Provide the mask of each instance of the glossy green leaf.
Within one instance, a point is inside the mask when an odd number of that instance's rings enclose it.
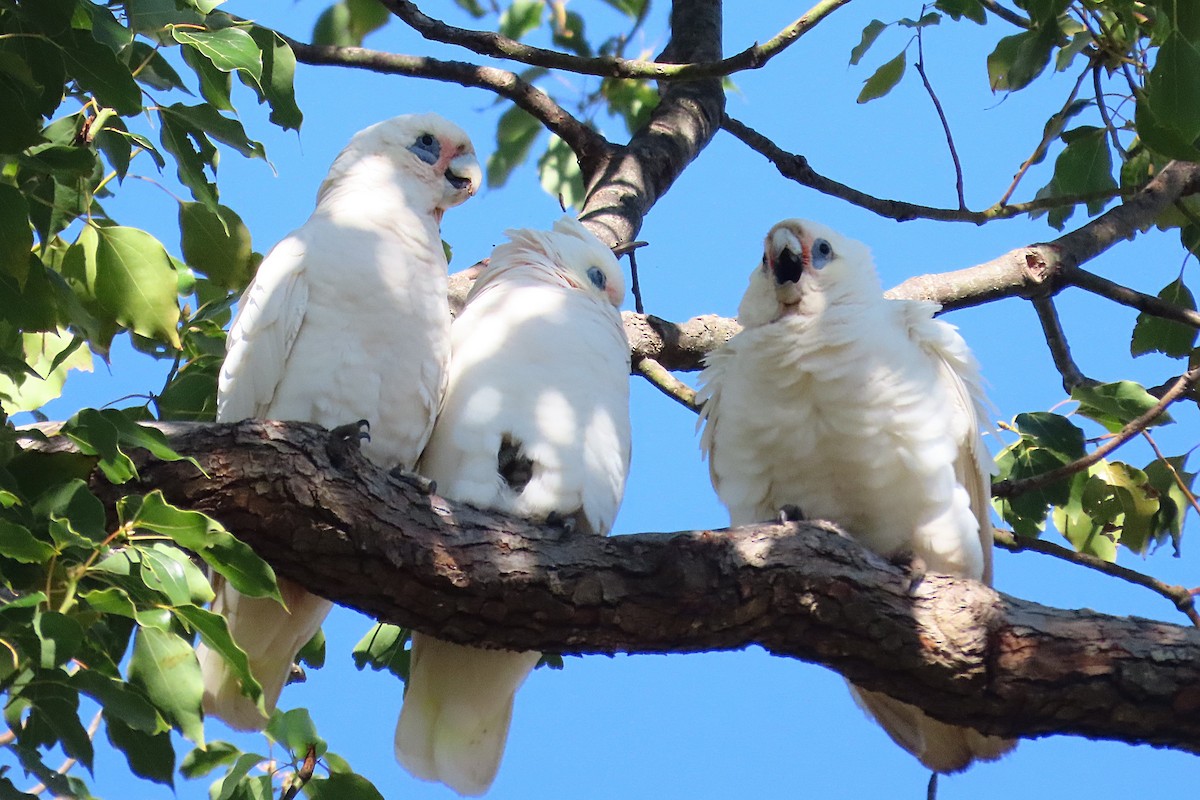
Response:
[[[240,592],[257,597],[271,597],[282,602],[272,569],[246,545],[235,538],[212,518],[198,512],[180,509],[166,502],[161,493],[157,490],[146,496],[130,522],[137,527],[168,536],[181,546],[196,553]]]
[[[986,24],[987,16],[980,0],[936,0],[935,7],[945,13],[956,21],[966,18],[980,25]]]
[[[160,593],[172,606],[209,601],[213,598],[212,590],[198,569],[176,548],[167,546],[162,543],[155,543],[151,548],[141,548],[140,574],[143,583],[149,588]]]
[[[124,755],[131,772],[138,776],[174,788],[175,752],[169,732],[147,732],[128,725],[122,719],[111,715],[109,707],[105,704],[105,715],[107,734],[110,743]]]
[[[203,99],[212,107],[220,111],[235,112],[231,99],[232,87],[232,73],[220,69],[202,53],[194,48],[184,47],[181,51],[184,62],[196,76]]]
[[[205,776],[218,767],[234,763],[242,752],[235,745],[224,741],[210,741],[204,748],[199,747],[195,748],[187,754],[180,765],[179,771],[186,778],[193,779]]]
[[[327,749],[327,744],[318,734],[307,709],[298,708],[283,712],[277,711],[272,717],[266,729],[266,733],[270,738],[286,747],[296,758],[303,758],[310,746],[315,747],[317,758],[321,757]]]
[[[1067,146],[1055,161],[1054,188],[1056,193],[1062,195],[1072,195],[1106,191],[1118,188],[1113,175],[1113,167],[1108,139],[1103,129],[1090,126],[1081,126],[1062,135]],[[1088,208],[1091,213],[1097,213],[1103,205],[1103,201],[1093,202]]]
[[[1064,479],[1043,487],[1037,488],[1009,498],[997,499],[993,503],[1005,521],[1012,525],[1017,534],[1036,537],[1043,526],[1049,506],[1061,505],[1067,501],[1070,491],[1069,481]],[[1025,437],[1005,449],[995,458],[999,473],[998,478],[1002,480],[1019,480],[1044,474],[1070,461],[1054,451],[1034,445]]]
[[[248,285],[256,265],[249,229],[234,211],[222,205],[215,212],[201,203],[181,203],[179,214],[182,252],[189,265],[205,274],[222,288],[239,291]]]
[[[498,31],[500,35],[519,40],[542,24],[545,4],[544,0],[513,0],[512,4],[502,13],[499,22]]]
[[[25,527],[7,519],[0,517],[0,555],[22,563],[43,563],[50,559],[56,552],[55,548],[37,538]]]
[[[902,50],[899,54],[881,66],[866,81],[857,99],[858,103],[862,104],[886,95],[896,86],[903,76],[906,68],[906,52]]]
[[[1116,559],[1116,537],[1110,520],[1101,514],[1103,509],[1099,501],[1107,494],[1107,483],[1085,471],[1073,476],[1070,485],[1070,493],[1066,501],[1053,510],[1053,521],[1060,534],[1069,541],[1076,550],[1112,562]]]
[[[30,703],[31,709],[22,731],[21,741],[42,745],[60,744],[63,750],[91,770],[94,754],[92,743],[78,717],[78,693],[53,678],[63,673],[56,670],[40,679],[35,678],[22,690],[22,698]]]
[[[854,47],[851,52],[849,61],[850,65],[857,65],[878,37],[888,26],[878,19],[874,19],[864,27],[859,44]]]
[[[542,129],[540,122],[526,111],[515,106],[502,114],[497,127],[497,148],[488,159],[486,169],[488,186],[495,188],[505,184],[514,169],[526,160],[533,143]]]
[[[68,679],[71,685],[104,706],[106,718],[119,720],[126,726],[148,734],[165,731],[167,726],[147,698],[124,681],[104,675],[93,669],[80,669]]]
[[[1169,158],[1200,161],[1200,149],[1195,141],[1182,135],[1171,119],[1160,115],[1154,108],[1147,94],[1142,94],[1136,99],[1135,118],[1135,126],[1140,140],[1156,153]]]
[[[224,776],[212,784],[209,791],[210,800],[230,800],[235,797],[235,793],[243,779],[263,760],[261,756],[250,753],[243,753],[237,757]]]
[[[1125,425],[1153,408],[1160,401],[1138,384],[1131,381],[1120,381],[1090,387],[1086,386],[1076,387],[1072,392],[1072,398],[1080,402],[1078,413],[1098,422],[1111,432],[1117,432]],[[1174,422],[1169,415],[1165,411],[1151,423],[1151,427]]]
[[[1169,35],[1158,51],[1154,66],[1146,80],[1146,93],[1157,119],[1168,124],[1183,141],[1193,143],[1200,134],[1200,43],[1190,40],[1178,32]]]
[[[33,245],[33,233],[29,220],[29,211],[27,202],[21,192],[15,187],[5,184],[0,184],[0,271],[15,278],[19,286],[23,288],[28,275],[30,262],[30,252]]]
[[[1156,459],[1144,469],[1149,484],[1158,495],[1159,509],[1153,524],[1155,529],[1162,536],[1169,537],[1174,545],[1177,555],[1180,548],[1184,521],[1192,507],[1188,493],[1194,494],[1193,487],[1195,483],[1196,473],[1190,473],[1185,470],[1187,455],[1162,459]]]
[[[120,433],[109,417],[94,409],[83,409],[64,424],[61,434],[73,441],[83,454],[99,456],[100,460],[98,465],[110,482],[117,484],[124,483],[138,476],[136,467],[120,447]]]
[[[62,56],[73,78],[86,91],[92,94],[101,105],[112,108],[124,116],[137,115],[143,108],[141,92],[128,67],[120,61],[112,50],[97,41],[86,32],[75,30],[70,45],[62,49]]]
[[[1074,460],[1082,457],[1085,453],[1085,437],[1083,431],[1063,416],[1047,412],[1030,412],[1020,414],[1014,419],[1015,425],[1022,434],[1031,438],[1037,446],[1046,448],[1068,460]]]
[[[197,632],[206,645],[225,660],[228,666],[239,679],[245,695],[256,701],[262,696],[261,686],[252,673],[247,655],[234,641],[224,617],[193,605],[180,605],[172,609],[173,613],[187,624],[189,628]]]
[[[1138,315],[1131,341],[1131,354],[1136,357],[1149,352],[1158,352],[1176,358],[1187,356],[1195,345],[1197,337],[1197,330],[1191,326],[1143,312]],[[1194,297],[1184,282],[1182,275],[1158,293],[1159,298],[1178,307],[1192,310],[1196,309]]]
[[[182,123],[186,129],[203,132],[214,139],[233,148],[245,157],[254,158],[265,158],[266,154],[262,144],[249,138],[241,122],[223,115],[209,105],[188,106],[181,104],[174,104],[161,110],[165,114]]]
[[[36,635],[41,648],[40,667],[47,670],[67,663],[77,655],[84,639],[84,631],[76,620],[56,611],[42,611],[33,617],[33,630]]]
[[[181,27],[172,27],[171,32],[174,39],[181,44],[190,46],[210,61],[215,67],[223,72],[241,71],[259,81],[262,76],[262,59],[260,49],[249,33],[238,27],[229,27],[216,30],[197,30]]]
[[[256,26],[250,29],[250,34],[260,49],[263,63],[262,77],[258,87],[260,94],[260,102],[265,99],[271,108],[269,120],[285,130],[299,130],[304,117],[296,102],[294,88],[294,77],[296,65],[295,55],[288,44],[274,31]]]
[[[50,535],[60,547],[75,545],[91,547],[107,538],[107,526],[104,505],[89,489],[83,480],[71,479],[58,485],[42,494],[36,501],[33,510],[36,517],[49,519],[59,524],[50,524]]]
[[[304,793],[311,800],[383,800],[383,796],[370,781],[360,775],[345,773],[331,773],[328,778],[314,778],[305,786]]]
[[[327,653],[326,648],[326,641],[324,630],[319,628],[315,634],[298,651],[294,660],[298,664],[308,666],[319,669],[325,665]]]
[[[203,689],[199,665],[191,644],[173,633],[154,628],[140,627],[137,632],[128,670],[129,683],[142,690],[156,708],[189,739],[201,745],[205,742],[200,704]]]
[[[1018,91],[1030,83],[1046,68],[1057,39],[1057,30],[1051,36],[1038,28],[1002,38],[986,60],[992,91]]]
[[[411,634],[409,629],[390,624],[376,623],[353,648],[352,657],[358,670],[368,666],[377,671],[385,669],[403,680],[407,680],[410,668],[411,652],[406,646],[410,640]]]

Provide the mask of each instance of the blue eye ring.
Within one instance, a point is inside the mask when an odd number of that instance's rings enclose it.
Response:
[[[436,164],[441,154],[441,143],[436,137],[429,133],[423,133],[407,148],[422,161],[427,164],[431,165]]]
[[[828,264],[834,257],[834,252],[831,244],[826,240],[822,238],[818,238],[813,243],[811,249],[811,254],[812,266],[818,270]]]
[[[599,267],[593,266],[587,270],[587,275],[592,284],[602,291],[606,289],[607,279],[603,271]]]

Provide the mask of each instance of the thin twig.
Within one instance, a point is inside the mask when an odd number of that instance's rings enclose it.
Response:
[[[836,197],[885,217],[901,221],[924,219],[982,224],[995,220],[1012,218],[1035,211],[1107,200],[1136,193],[1136,189],[1116,189],[1065,196],[1038,199],[1025,203],[1006,205],[996,205],[981,211],[933,207],[875,197],[821,175],[814,170],[803,156],[785,151],[769,139],[736,119],[725,115],[720,126],[773,163],[783,176],[830,196]]]
[[[1032,28],[1032,24],[1030,20],[1023,17],[1011,10],[1001,5],[995,0],[980,0],[980,4],[986,9],[1002,19],[1027,30]]]
[[[652,358],[644,357],[637,360],[634,369],[641,374],[653,385],[669,397],[694,412],[699,412],[701,405],[697,403],[695,391],[676,378],[658,362]]]
[[[729,58],[710,62],[676,63],[626,59],[610,56],[588,58],[531,46],[494,32],[473,30],[452,26],[426,15],[413,3],[406,0],[380,0],[386,8],[427,39],[465,48],[480,55],[517,61],[524,64],[575,73],[617,78],[667,80],[691,80],[724,77],[739,71],[761,67],[800,38],[829,15],[851,0],[821,0],[802,16],[762,44],[757,43]]]
[[[1093,385],[1097,382],[1083,375],[1074,361],[1052,298],[1048,296],[1032,298],[1032,303],[1037,313],[1056,368],[1062,377],[1064,390],[1069,394],[1075,388],[1081,385]]]
[[[291,777],[281,792],[281,800],[293,800],[298,793],[308,782],[312,777],[316,764],[316,750],[315,745],[309,744],[305,758],[298,769]]]
[[[1023,162],[1014,176],[1011,184],[997,203],[998,206],[1005,206],[1011,198],[1027,171],[1035,164],[1039,163],[1043,160],[1050,145],[1059,135],[1066,123],[1066,115],[1077,96],[1088,70],[1084,70],[1078,77],[1061,109],[1051,119],[1059,118],[1061,124],[1057,125],[1046,124],[1042,137],[1032,154]]]
[[[996,545],[1011,552],[1032,551],[1052,556],[1076,565],[1082,566],[1148,589],[1171,601],[1175,607],[1189,618],[1195,626],[1200,627],[1200,614],[1195,607],[1194,598],[1189,590],[1181,586],[1171,585],[1139,572],[1123,567],[1090,554],[1082,553],[1042,539],[1016,535],[1010,531],[994,530],[993,540]]]
[[[1044,473],[1017,480],[1004,480],[992,485],[992,496],[999,498],[1013,497],[1035,489],[1047,486],[1084,470],[1097,463],[1106,456],[1149,427],[1168,407],[1187,393],[1200,377],[1200,367],[1196,367],[1183,374],[1153,407],[1126,425],[1110,439],[1090,453],[1070,463]]]
[[[628,255],[631,269],[631,290],[634,298],[636,314],[644,314],[644,305],[640,287],[638,269],[636,258],[636,250],[647,245],[645,241],[620,242],[611,249],[618,259],[624,255]]]
[[[542,90],[509,71],[457,61],[446,61],[425,57],[389,53],[358,47],[321,46],[304,43],[279,34],[294,52],[299,62],[316,65],[333,65],[367,70],[383,74],[396,74],[454,83],[487,90],[506,98],[535,117],[570,146],[578,158],[586,180],[597,165],[613,148],[603,136],[570,114]]]
[[[943,128],[954,167],[956,176],[956,190],[960,210],[966,210],[963,172],[960,160],[955,146],[950,127],[942,106],[927,76],[924,66],[923,39],[921,28],[917,28],[916,36],[918,51],[918,57],[915,66],[925,88],[932,101]],[[922,6],[923,15],[927,6]]]
[[[1158,298],[1121,285],[1078,267],[1071,267],[1064,270],[1063,278],[1068,283],[1090,292],[1157,317],[1174,321],[1196,328],[1200,328],[1200,312],[1170,303]]]
[[[1091,69],[1096,102],[1099,113],[1111,140],[1113,148],[1119,153],[1123,162],[1128,160],[1128,154],[1119,141],[1118,131],[1108,111],[1102,88],[1101,65],[1096,63]]]
[[[1148,431],[1143,431],[1142,435],[1149,444],[1155,454],[1157,459],[1161,461],[1173,477],[1175,483],[1188,500],[1193,510],[1200,516],[1200,503],[1180,474],[1162,452],[1153,438]],[[1186,515],[1186,508],[1179,513]]]

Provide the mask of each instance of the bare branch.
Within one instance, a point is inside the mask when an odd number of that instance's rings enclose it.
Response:
[[[695,80],[725,77],[736,72],[761,67],[800,38],[829,15],[851,0],[821,0],[802,16],[763,44],[757,43],[727,59],[685,62],[632,60],[610,56],[588,58],[531,46],[494,32],[474,30],[453,26],[424,14],[415,4],[406,0],[380,0],[386,8],[427,39],[462,47],[484,56],[513,60],[524,64],[575,73],[614,78],[668,80]]]
[[[332,65],[441,81],[487,90],[510,100],[516,105],[535,117],[570,146],[577,156],[587,176],[613,147],[600,134],[582,123],[559,105],[546,93],[509,71],[457,61],[445,61],[433,58],[389,53],[358,47],[321,46],[303,43],[279,34],[291,48],[300,62],[313,65]]]
[[[1075,387],[1082,385],[1092,385],[1097,382],[1086,377],[1074,362],[1052,298],[1047,296],[1033,298],[1032,302],[1042,325],[1044,335],[1050,350],[1053,361],[1063,380],[1064,391],[1069,395]]]
[[[877,198],[817,173],[803,156],[785,151],[769,139],[734,118],[724,115],[720,126],[772,162],[783,176],[825,194],[845,200],[882,216],[903,222],[918,219],[924,219],[982,224],[995,220],[1006,219],[1041,210],[1111,199],[1122,194],[1122,190],[1109,190],[1082,194],[1039,199],[1024,203],[1005,205],[998,204],[982,211],[934,207],[900,201]]]
[[[1188,393],[1200,378],[1200,366],[1190,370],[1180,377],[1155,406],[1127,424],[1118,432],[1094,450],[1083,457],[1048,472],[1022,479],[1001,481],[992,485],[992,496],[999,498],[1012,497],[1035,489],[1044,487],[1082,471],[1095,464],[1131,439],[1144,431],[1173,403]]]
[[[921,706],[937,718],[1000,735],[1038,736],[1061,732],[1200,752],[1200,630],[1075,610],[1057,610],[1002,595],[972,581],[928,575],[914,587],[908,574],[824,524],[761,524],[736,529],[606,537],[575,536],[428,496],[357,455],[335,468],[327,454],[328,432],[306,424],[249,421],[232,425],[169,426],[171,446],[198,459],[206,474],[185,462],[159,463],[142,450],[131,453],[141,478],[137,491],[162,490],[169,501],[211,513],[268,560],[279,574],[349,607],[456,642],[521,650],[539,649],[568,653],[672,653],[741,649],[756,643],[775,654],[823,663],[863,686]],[[130,488],[109,486],[97,475],[92,487],[108,503]],[[49,447],[72,447],[56,436]]]
[[[1185,324],[1195,328],[1200,328],[1200,312],[1167,302],[1157,297],[1134,290],[1089,272],[1077,266],[1067,271],[1067,279],[1070,284],[1095,294],[1155,316]]]
[[[676,378],[658,362],[651,358],[639,358],[633,367],[634,371],[644,376],[647,380],[664,394],[679,403],[692,412],[699,412],[701,405],[697,403],[695,391],[681,381]]]
[[[673,323],[652,315],[640,315],[629,312],[622,313],[634,363],[643,358],[652,358],[670,371],[695,371],[702,368],[704,356],[721,345],[741,330],[736,321],[715,315],[702,315],[682,323]]]
[[[951,130],[942,106],[928,78],[924,65],[923,36],[923,29],[918,26],[916,34],[918,49],[918,58],[915,65],[924,87],[932,101],[944,132],[955,171],[956,179],[956,192],[960,210],[966,210],[963,172],[961,163],[954,142]]]
[[[1032,23],[1027,19],[1015,12],[1002,5],[996,0],[980,0],[982,6],[995,15],[1017,26],[1028,30],[1032,27]]]
[[[1194,626],[1200,627],[1200,615],[1195,606],[1195,598],[1187,588],[1176,585],[1167,584],[1154,578],[1086,553],[1082,553],[1042,539],[1016,535],[1012,531],[994,530],[993,539],[996,545],[1014,553],[1030,551],[1048,555],[1148,589],[1171,601],[1178,610],[1187,616]]]

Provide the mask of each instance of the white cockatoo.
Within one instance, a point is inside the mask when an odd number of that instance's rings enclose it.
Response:
[[[990,460],[979,433],[986,404],[976,361],[955,327],[932,318],[939,306],[928,302],[885,299],[867,247],[814,222],[792,219],[775,224],[766,237],[763,261],[753,272],[737,318],[744,330],[711,355],[701,376],[702,448],[709,458],[711,480],[734,525],[770,520],[791,506],[807,518],[829,520],[847,529],[860,543],[885,556],[920,558],[929,571],[991,582]],[[936,721],[911,705],[851,686],[856,699],[896,742],[935,772],[958,772],[976,759],[993,760],[1012,748],[1015,742]]]
[[[622,497],[630,456],[629,386],[630,352],[618,308],[624,298],[624,281],[614,254],[576,220],[565,216],[549,231],[509,230],[510,242],[497,246],[453,325],[450,376],[442,409],[419,468],[446,498],[534,520],[558,519],[576,532],[603,535],[611,528]],[[395,737],[396,758],[413,776],[446,784],[461,795],[482,795],[492,784],[506,743],[515,693],[540,659],[540,653],[487,650],[440,641],[426,634],[413,633],[410,674]]]
[[[450,346],[446,260],[439,231],[443,213],[475,194],[483,176],[467,133],[438,115],[398,116],[359,131],[336,158],[318,192],[316,209],[306,222],[269,252],[243,296],[229,333],[227,354],[219,378],[217,420],[232,421],[254,418],[314,422],[330,428],[365,419],[371,428],[362,452],[380,466],[412,470],[429,437],[445,385]],[[279,583],[287,610],[271,599],[247,597],[221,582],[211,608],[226,617],[234,640],[247,652],[252,673],[261,684],[267,716],[272,712],[298,650],[315,634],[333,604],[282,578]],[[204,678],[203,708],[238,729],[261,729],[267,720],[220,655],[201,644],[198,654]]]

